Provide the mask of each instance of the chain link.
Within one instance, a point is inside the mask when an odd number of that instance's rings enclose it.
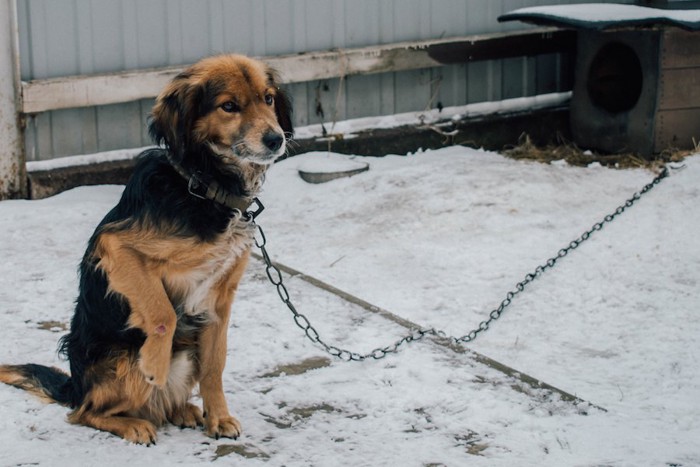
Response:
[[[305,315],[299,312],[291,301],[289,293],[283,282],[282,272],[272,261],[266,249],[267,241],[263,229],[253,221],[251,221],[256,230],[255,244],[261,251],[269,281],[274,285],[281,300],[288,308],[292,314],[295,323],[312,343],[320,345],[330,355],[345,361],[362,361],[370,358],[378,360],[398,351],[403,345],[422,340],[426,336],[446,338],[456,344],[464,344],[472,342],[483,332],[488,330],[493,322],[499,319],[515,297],[524,291],[529,284],[548,270],[554,268],[559,261],[586,241],[595,233],[631,207],[645,194],[669,175],[668,167],[664,167],[661,173],[657,176],[612,213],[607,215],[576,239],[572,241],[565,247],[559,250],[555,256],[547,260],[544,264],[537,266],[533,272],[527,274],[523,280],[517,283],[514,290],[508,292],[500,305],[489,313],[489,318],[481,322],[477,327],[461,337],[447,336],[445,332],[433,328],[421,329],[413,329],[410,334],[406,335],[392,344],[377,348],[364,355],[331,345],[324,341]]]

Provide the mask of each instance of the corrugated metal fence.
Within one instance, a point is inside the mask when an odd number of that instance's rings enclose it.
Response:
[[[339,49],[396,42],[494,32],[526,27],[518,24],[499,24],[496,19],[502,13],[525,6],[582,2],[558,0],[136,0],[18,0],[18,7],[21,78],[27,80],[187,64],[207,55],[226,52],[234,52],[257,56],[276,55],[335,48]],[[560,76],[560,56],[547,55],[534,58],[522,58],[480,62],[422,70],[351,77],[290,85],[294,101],[296,125],[421,110],[441,105],[448,106],[567,90],[571,88],[570,78]],[[135,102],[76,109],[56,110],[30,116],[25,134],[27,161],[146,145],[150,143],[145,129],[152,98]]]

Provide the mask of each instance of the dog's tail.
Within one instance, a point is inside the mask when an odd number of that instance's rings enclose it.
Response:
[[[57,368],[34,364],[25,364],[23,365],[0,365],[0,382],[1,382],[26,390],[47,402],[58,403],[62,405],[69,406],[71,402],[71,394],[72,386],[70,382],[70,376],[63,371]]]

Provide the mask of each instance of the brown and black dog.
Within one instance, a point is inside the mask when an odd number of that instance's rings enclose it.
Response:
[[[155,444],[157,427],[167,422],[184,427],[203,425],[209,437],[238,437],[242,431],[239,422],[229,413],[222,386],[231,304],[249,258],[254,230],[246,211],[260,188],[267,168],[285,149],[292,132],[290,102],[276,84],[276,75],[262,63],[239,55],[224,55],[204,59],[176,76],[156,100],[149,126],[150,134],[161,147],[143,152],[118,204],[106,216],[91,237],[80,267],[80,288],[70,331],[61,341],[60,351],[70,360],[70,376],[57,369],[33,364],[0,366],[0,381],[31,391],[48,400],[72,407],[68,421],[110,432],[136,443]],[[203,411],[188,401],[197,383],[203,402]]]

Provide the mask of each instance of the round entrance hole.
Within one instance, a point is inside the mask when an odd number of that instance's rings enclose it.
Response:
[[[636,104],[642,92],[643,76],[641,63],[636,53],[631,47],[619,42],[611,42],[600,48],[591,63],[588,74],[587,89],[592,103],[596,106],[612,113],[618,113],[631,110]]]

